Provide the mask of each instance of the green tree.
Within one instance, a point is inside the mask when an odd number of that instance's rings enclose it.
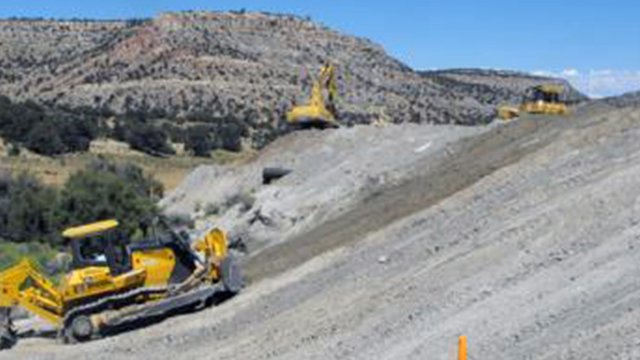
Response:
[[[125,119],[118,127],[114,129],[116,138],[126,141],[133,149],[141,151],[151,155],[159,155],[174,154],[175,152],[168,142],[168,136],[163,130],[146,122],[138,120]]]
[[[44,186],[31,176],[23,174],[13,179],[9,174],[4,174],[0,179],[0,237],[13,242],[31,242],[35,241],[56,243],[60,241],[57,225],[58,215],[56,210],[57,194],[53,189]]]
[[[211,138],[211,129],[207,126],[200,125],[202,126],[197,126],[191,127],[186,131],[185,142],[185,150],[192,152],[194,156],[203,157],[209,157],[211,152],[214,148],[214,144]]]
[[[106,219],[115,218],[121,223],[121,229],[130,235],[134,234],[142,222],[148,221],[159,213],[152,194],[154,191],[158,191],[157,183],[145,177],[140,169],[132,166],[119,167],[108,163],[101,163],[72,175],[67,182],[60,195],[59,209],[63,223],[69,225],[77,225]]]
[[[66,148],[56,128],[56,124],[52,123],[47,124],[43,121],[35,124],[28,134],[24,145],[29,149],[37,153],[45,155],[55,155],[65,153]]]

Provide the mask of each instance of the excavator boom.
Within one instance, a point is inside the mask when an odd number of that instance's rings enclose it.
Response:
[[[295,106],[287,113],[287,120],[290,125],[296,128],[322,128],[337,127],[335,101],[338,91],[335,66],[328,61],[321,69],[316,79],[314,79],[310,97],[307,104]],[[325,99],[325,90],[327,94]]]

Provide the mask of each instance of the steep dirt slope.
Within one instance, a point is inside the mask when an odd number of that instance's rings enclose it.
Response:
[[[285,242],[298,234],[303,234],[326,220],[335,218],[351,208],[360,204],[365,198],[385,185],[401,183],[421,170],[419,165],[440,153],[454,142],[462,138],[483,133],[492,127],[463,127],[405,124],[384,128],[360,126],[332,131],[315,131],[294,133],[278,140],[269,146],[254,160],[243,166],[201,166],[188,176],[181,186],[164,199],[160,204],[168,214],[195,215],[212,224],[218,224],[228,230],[233,237],[241,237],[250,248],[252,254],[272,245]],[[281,167],[292,171],[289,175],[270,185],[262,185],[262,171],[264,167]]]
[[[631,108],[612,110],[603,106],[581,109],[570,119],[527,117],[447,145],[430,156],[416,159],[413,176],[376,187],[356,206],[304,233],[248,259],[246,266],[254,281],[243,294],[222,305],[196,314],[170,319],[158,325],[108,339],[66,348],[44,339],[24,340],[13,352],[0,355],[47,359],[68,358],[111,359],[115,358],[318,359],[450,359],[457,334],[467,334],[473,359],[634,359],[640,357],[637,339],[640,335],[640,283],[637,274],[640,215],[638,177],[640,173],[640,111]],[[331,246],[316,252],[314,244],[329,242]]]

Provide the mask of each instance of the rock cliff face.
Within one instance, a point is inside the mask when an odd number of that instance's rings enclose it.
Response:
[[[120,21],[0,21],[0,92],[16,100],[33,99],[43,104],[108,109],[116,113],[146,111],[172,120],[196,113],[205,113],[215,117],[233,116],[251,120],[252,125],[275,129],[292,101],[304,102],[310,89],[310,74],[314,75],[325,60],[332,60],[337,65],[340,87],[338,110],[344,123],[366,123],[378,119],[394,122],[416,122],[473,124],[489,122],[493,116],[496,103],[513,100],[528,85],[548,79],[512,74],[506,77],[497,72],[471,73],[460,71],[419,73],[386,54],[382,47],[366,39],[345,35],[299,17],[258,13],[224,13],[190,12],[164,14],[150,20]]]

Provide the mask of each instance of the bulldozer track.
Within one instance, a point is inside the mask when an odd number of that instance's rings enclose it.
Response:
[[[74,317],[80,314],[94,314],[108,309],[119,302],[128,302],[124,306],[131,304],[130,301],[138,296],[159,294],[167,292],[169,288],[163,287],[148,287],[146,288],[139,288],[126,292],[102,298],[93,302],[76,307],[68,312],[63,319],[63,326],[59,335],[61,335],[63,330],[70,324]]]

